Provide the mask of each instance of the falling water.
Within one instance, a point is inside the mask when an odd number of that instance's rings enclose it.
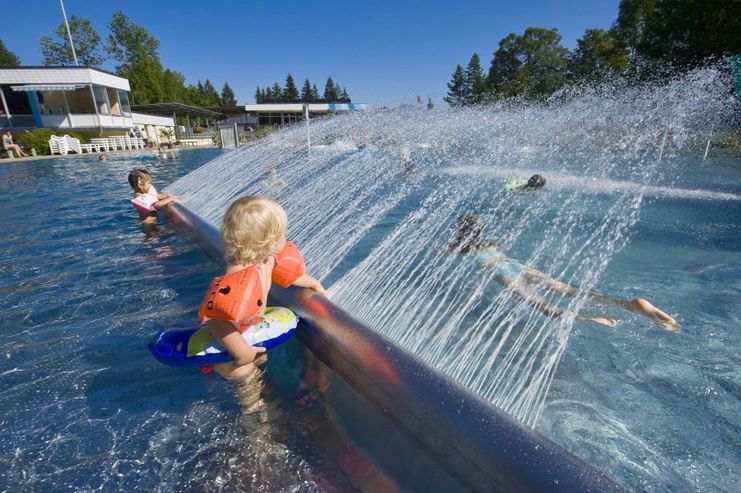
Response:
[[[583,292],[595,289],[612,256],[627,244],[645,198],[663,195],[739,201],[737,194],[672,188],[673,176],[664,176],[663,163],[689,155],[702,155],[706,129],[712,125],[718,133],[733,123],[738,108],[723,70],[706,67],[661,84],[637,86],[626,83],[566,90],[540,105],[510,104],[448,112],[404,108],[330,117],[311,122],[311,152],[307,152],[305,127],[295,126],[228,153],[174,183],[167,191],[182,195],[189,208],[217,227],[230,201],[245,194],[266,194],[281,202],[289,215],[289,237],[301,246],[310,272],[331,285],[332,299],[357,317],[529,425],[535,424],[579,312],[603,313]],[[483,217],[486,238],[502,245],[508,256],[580,289],[573,298],[542,285],[537,292],[544,302],[564,310],[562,317],[548,318],[518,295],[514,286],[501,287],[492,271],[482,269],[472,256],[447,253],[454,223],[463,212]],[[535,171],[548,177],[545,190],[531,194],[503,194],[503,181],[509,177],[526,177]],[[267,175],[274,166],[278,175]]]

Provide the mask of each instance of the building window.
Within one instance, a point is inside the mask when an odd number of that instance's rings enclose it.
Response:
[[[67,98],[70,114],[95,114],[96,112],[95,106],[93,103],[93,98],[89,87],[83,87],[67,92]]]
[[[26,92],[19,92],[12,90],[8,84],[7,86],[2,86],[2,92],[8,107],[7,110],[10,115],[31,115],[32,112],[28,97]]]
[[[121,116],[121,111],[120,106],[118,102],[117,95],[117,91],[112,88],[106,88],[109,100],[111,104],[111,114],[115,116]]]
[[[127,117],[131,117],[131,110],[129,102],[128,93],[125,91],[119,90],[118,93],[119,100],[121,104],[121,109],[123,116]]]
[[[97,105],[98,113],[104,115],[110,115],[110,109],[107,103],[106,92],[106,88],[102,86],[93,86],[93,89],[95,97],[95,101]]]
[[[59,91],[36,91],[36,96],[38,103],[39,110],[42,115],[66,115],[63,92]]]

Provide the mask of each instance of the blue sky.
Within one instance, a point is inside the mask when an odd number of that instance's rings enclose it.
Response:
[[[474,52],[478,52],[486,71],[500,39],[512,32],[521,33],[529,26],[559,28],[565,47],[572,49],[586,28],[608,28],[616,18],[619,0],[571,0],[557,1],[535,0],[496,1],[384,0],[367,2],[326,0],[310,2],[286,0],[235,1],[231,0],[130,1],[65,0],[66,13],[89,18],[104,39],[112,13],[121,10],[136,23],[145,26],[159,41],[163,66],[184,72],[188,84],[209,78],[219,90],[227,80],[235,91],[239,104],[252,102],[256,85],[264,86],[277,81],[282,85],[288,72],[292,73],[299,86],[307,76],[322,91],[328,74],[347,88],[354,101],[390,105],[415,101],[416,95],[431,97],[439,105],[456,64],[466,65]],[[58,0],[30,0],[6,5],[0,38],[27,65],[41,64],[39,37],[50,34],[62,19]],[[113,64],[108,61],[102,68],[113,70]]]

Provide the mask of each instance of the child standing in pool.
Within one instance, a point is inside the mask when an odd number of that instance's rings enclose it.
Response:
[[[253,377],[257,370],[254,359],[266,349],[249,345],[241,335],[249,326],[257,322],[264,312],[272,281],[285,286],[292,285],[313,289],[326,296],[326,291],[318,280],[304,272],[301,257],[295,245],[286,240],[287,218],[285,211],[277,202],[262,196],[245,196],[233,202],[225,213],[221,233],[227,265],[224,275],[212,280],[198,314],[212,335],[235,359],[230,362],[214,365],[214,369],[226,379],[242,381]]]
[[[580,295],[606,306],[615,306],[647,317],[660,327],[669,331],[678,332],[682,329],[673,318],[644,299],[623,300],[606,296],[598,293],[582,290],[552,278],[543,272],[530,268],[519,262],[506,256],[498,244],[483,240],[483,222],[479,216],[466,214],[460,217],[456,226],[454,242],[448,246],[450,251],[463,254],[473,253],[483,267],[494,271],[495,280],[506,287],[512,286],[515,293],[548,316],[556,318],[563,315],[564,311],[548,303],[532,289],[539,286],[574,297]],[[579,313],[576,318],[615,327],[617,320],[601,316],[590,316]]]
[[[134,192],[134,195],[131,201],[139,213],[140,222],[147,224],[156,224],[156,209],[169,204],[179,202],[179,197],[171,194],[159,194],[152,183],[152,178],[149,172],[144,169],[135,169],[129,173],[128,180],[130,185]]]

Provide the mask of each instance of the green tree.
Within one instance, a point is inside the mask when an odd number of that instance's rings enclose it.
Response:
[[[458,64],[451,80],[447,85],[448,89],[447,96],[443,99],[452,107],[458,107],[463,106],[466,102],[466,89],[465,74],[462,66]]]
[[[69,26],[78,60],[81,65],[96,67],[100,66],[106,58],[102,51],[100,36],[92,26],[90,20],[73,15],[69,19]],[[69,42],[69,38],[64,23],[61,23],[55,30],[56,39],[45,35],[40,38],[44,65],[74,65],[74,60]]]
[[[299,93],[294,80],[291,74],[289,73],[286,78],[285,85],[282,95],[284,99],[293,100],[297,100],[299,97]]]
[[[618,73],[627,69],[629,65],[628,52],[611,34],[601,29],[587,29],[583,37],[577,40],[577,47],[570,55],[568,67],[569,77],[575,80],[587,79],[592,80],[599,80],[612,73]]]
[[[164,74],[162,66],[159,60],[139,60],[123,67],[120,71],[120,75],[128,79],[131,87],[131,98],[133,103],[141,104],[162,102],[164,97],[163,86],[164,88],[163,79]]]
[[[300,96],[301,100],[306,101],[312,99],[313,94],[311,84],[308,78],[307,79],[306,78],[302,87],[301,94]]]
[[[335,101],[338,97],[338,93],[337,89],[333,80],[330,75],[327,80],[324,91],[323,95],[323,99],[331,101]]]
[[[255,99],[255,103],[257,104],[261,103],[263,99],[263,95],[260,87],[258,86],[257,86],[254,97]]]
[[[350,100],[350,97],[346,89],[346,87],[343,87],[342,90],[339,95],[339,98],[343,100]]]
[[[220,106],[220,98],[219,94],[208,78],[203,85],[203,91],[204,95],[203,99],[202,106]]]
[[[229,84],[225,82],[221,92],[220,101],[220,106],[237,106],[237,102],[235,96],[235,94]]]
[[[523,35],[510,34],[499,42],[499,48],[494,54],[488,77],[489,85],[495,98],[501,99],[516,96],[520,96],[530,99],[540,99],[548,96],[563,86],[566,81],[566,71],[568,50],[560,44],[561,36],[556,29],[531,27],[526,29]]]
[[[162,75],[162,102],[186,102],[187,98],[185,83],[185,76],[181,73],[174,70],[166,69]]]
[[[481,67],[479,55],[475,52],[470,60],[465,72],[464,81],[464,99],[467,104],[474,104],[479,103],[485,100],[488,90],[488,86]]]
[[[109,27],[108,43],[106,50],[111,57],[118,62],[117,71],[121,71],[124,67],[131,66],[143,60],[155,61],[159,63],[158,40],[151,35],[145,28],[132,22],[126,15],[119,11],[113,14]]]
[[[432,110],[434,108],[434,104],[431,98],[432,97],[428,97],[428,101],[426,106],[428,110]]]
[[[741,52],[741,7],[738,0],[684,0],[680,1],[662,0],[620,0],[617,19],[613,28],[616,36],[628,49],[632,62],[650,67],[665,64],[671,64],[677,66],[693,66],[710,56],[718,57]]]
[[[272,87],[272,98],[270,99],[281,99],[283,96],[283,91],[279,83],[275,82]]]
[[[20,60],[15,53],[7,49],[5,45],[1,39],[0,42],[0,66],[16,66],[20,65]]]
[[[316,84],[313,84],[312,87],[312,94],[311,99],[317,100],[318,98],[319,100],[319,93]]]

